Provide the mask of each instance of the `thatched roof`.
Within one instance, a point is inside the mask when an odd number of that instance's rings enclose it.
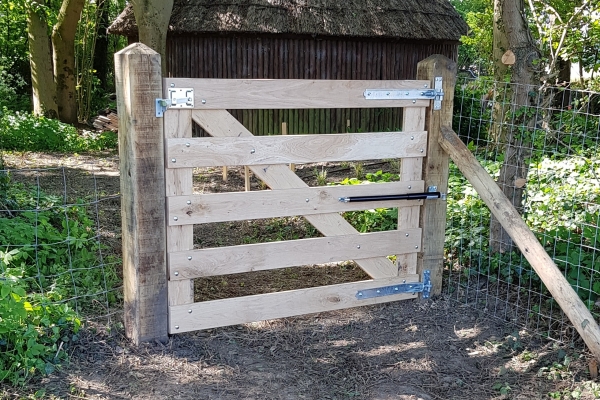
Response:
[[[448,0],[252,0],[175,0],[169,27],[169,32],[180,34],[201,33],[259,33],[392,38],[424,40],[459,40],[462,34],[466,34],[467,26]],[[109,33],[130,36],[137,36],[137,27],[130,4],[109,28]]]

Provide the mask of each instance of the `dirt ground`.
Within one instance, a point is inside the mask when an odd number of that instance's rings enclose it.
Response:
[[[442,295],[428,301],[413,300],[255,323],[172,336],[167,343],[148,343],[135,348],[124,336],[117,309],[111,325],[95,320],[88,322],[78,341],[69,348],[71,360],[54,374],[31,382],[26,388],[0,387],[0,398],[13,399],[32,398],[63,399],[355,399],[391,400],[476,399],[600,399],[600,385],[591,379],[588,369],[591,358],[581,343],[562,344],[548,341],[487,315],[473,304],[462,304]],[[83,195],[90,187],[112,200],[101,203],[100,222],[106,241],[118,254],[120,225],[118,200],[111,198],[119,189],[116,154],[67,156],[40,154],[8,154],[4,159],[9,168],[23,168],[65,166],[69,169],[64,178],[48,177],[49,182],[63,180],[74,197]],[[215,225],[196,229],[197,247],[240,244],[262,224],[245,222],[235,225]],[[198,281],[196,296],[215,298],[247,294],[247,287],[258,287],[258,293],[274,289],[260,284],[267,277],[258,275],[254,277],[228,277],[212,284]],[[304,267],[292,280],[317,285],[365,278],[351,263],[318,271],[321,278],[315,278],[316,267]],[[231,170],[229,181],[223,182],[218,169],[198,175],[195,182],[197,191],[240,190],[243,180],[238,170]],[[301,220],[287,221],[285,234],[295,238],[313,234]],[[317,170],[328,168],[328,180],[352,175],[351,167],[317,165]],[[313,166],[297,171],[307,182],[317,178]],[[283,270],[269,279],[277,285],[290,277]],[[381,165],[367,165],[367,169],[380,169]],[[278,286],[276,290],[288,289],[287,283]],[[260,182],[253,181],[253,186],[260,189]],[[266,234],[282,235],[280,230]]]

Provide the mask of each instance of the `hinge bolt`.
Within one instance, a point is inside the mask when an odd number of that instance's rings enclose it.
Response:
[[[363,296],[363,293],[362,292],[358,292],[358,296]]]

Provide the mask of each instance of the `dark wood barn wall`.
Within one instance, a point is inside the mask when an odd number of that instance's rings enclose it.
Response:
[[[168,73],[170,77],[249,79],[322,79],[391,80],[415,79],[417,63],[433,54],[442,54],[456,61],[457,42],[406,42],[398,41],[297,38],[261,36],[229,36],[169,35],[167,42]],[[281,122],[288,123],[288,134],[387,131],[401,129],[401,109],[328,109],[319,110],[233,110],[232,114],[256,135],[281,134]]]

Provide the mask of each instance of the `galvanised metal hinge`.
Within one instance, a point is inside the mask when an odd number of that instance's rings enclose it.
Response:
[[[164,99],[159,98],[155,99],[156,113],[156,117],[161,118],[163,117],[165,111],[169,108],[194,108],[194,88],[168,88],[168,98]]]
[[[444,96],[442,85],[443,82],[442,77],[435,77],[434,82],[434,88],[430,89],[426,88],[422,89],[407,89],[403,90],[395,89],[369,89],[365,90],[364,95],[365,99],[370,100],[433,100],[433,110],[440,110],[442,101]]]
[[[429,298],[432,286],[431,283],[429,270],[425,270],[423,273],[423,281],[414,283],[405,283],[383,287],[361,290],[357,292],[356,297],[359,300],[398,294],[401,293],[422,293],[422,298],[426,299]]]

